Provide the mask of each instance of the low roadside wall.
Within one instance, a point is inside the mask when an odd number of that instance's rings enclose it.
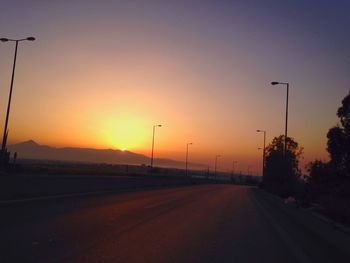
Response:
[[[200,178],[189,178],[177,176],[153,176],[149,175],[145,176],[117,176],[65,175],[18,175],[11,174],[0,176],[0,201],[26,198],[57,195],[89,192],[110,191],[114,191],[130,189],[145,189],[155,187],[165,187],[198,184],[211,183],[214,181]]]

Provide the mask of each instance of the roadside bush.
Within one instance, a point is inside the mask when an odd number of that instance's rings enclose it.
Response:
[[[303,201],[307,203],[316,203],[323,207],[327,215],[338,221],[350,223],[350,92],[342,101],[342,105],[338,108],[337,115],[340,119],[340,123],[328,131],[327,136],[327,150],[330,156],[330,161],[327,163],[317,160],[309,164],[309,175],[307,178]]]
[[[264,175],[262,184],[262,188],[272,193],[284,198],[291,196],[297,196],[302,187],[301,178],[301,172],[299,168],[299,161],[303,152],[303,148],[298,145],[298,143],[291,138],[287,136],[287,148],[285,154],[284,149],[285,137],[281,134],[279,137],[275,137],[266,149],[266,158],[264,170]]]

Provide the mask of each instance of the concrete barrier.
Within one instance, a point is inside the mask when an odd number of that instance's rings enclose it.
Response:
[[[118,176],[66,175],[14,175],[13,174],[0,176],[0,201],[8,200],[28,198],[60,195],[92,192],[115,191],[129,189],[144,189],[158,187],[165,187],[187,185],[196,184],[211,183],[212,181],[202,178],[189,178],[177,176]]]

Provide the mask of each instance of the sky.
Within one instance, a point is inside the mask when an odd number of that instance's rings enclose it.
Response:
[[[219,170],[230,171],[233,160],[237,161],[236,170],[246,173],[249,166],[253,174],[261,174],[261,163],[263,136],[255,130],[267,130],[267,142],[284,132],[286,90],[284,86],[270,86],[271,81],[290,82],[288,135],[294,138],[304,149],[303,165],[315,159],[327,159],[326,136],[328,129],[338,123],[336,112],[342,100],[349,92],[350,70],[350,1],[299,0],[287,1],[270,0],[222,1],[189,0],[159,1],[134,0],[130,1],[88,1],[0,0],[0,37],[17,38],[36,36],[35,42],[24,41],[19,44],[16,72],[9,126],[9,144],[32,139],[39,143],[58,147],[67,146],[124,149],[150,156],[153,124],[163,124],[155,133],[155,157],[185,160],[186,143],[191,142],[189,157],[190,162],[207,164],[212,170],[216,155],[221,155],[218,164]],[[14,43],[0,42],[0,128],[4,122],[13,61]]]

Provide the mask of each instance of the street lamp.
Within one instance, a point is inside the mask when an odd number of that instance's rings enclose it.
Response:
[[[266,131],[264,130],[257,130],[258,133],[263,133],[264,138],[263,145],[263,149],[262,147],[263,152],[262,161],[262,176],[264,177],[265,162],[265,158],[266,142]]]
[[[217,178],[217,161],[220,156],[221,158],[221,155],[216,155],[215,158],[215,170],[214,168],[215,181]]]
[[[151,160],[151,168],[153,168],[153,163],[154,149],[154,145],[155,131],[156,127],[161,127],[163,126],[159,124],[157,125],[153,125],[153,134],[152,145]]]
[[[235,164],[238,162],[233,160],[232,163],[232,174],[231,178],[233,178],[234,174],[235,166]]]
[[[187,143],[186,147],[187,145],[186,150],[186,178],[188,174],[188,153],[189,145],[192,145],[194,143],[190,142],[192,143]]]
[[[8,103],[6,116],[4,129],[3,136],[1,152],[2,157],[5,158],[6,146],[8,131],[8,123],[10,110],[11,104],[12,95],[14,79],[16,64],[18,45],[18,43],[22,41],[33,41],[36,39],[33,37],[26,37],[28,38],[18,39],[0,38],[1,43],[2,42],[15,42],[15,49],[13,66],[12,73],[10,88]]]
[[[287,136],[288,120],[288,105],[289,89],[289,83],[287,82],[279,82],[273,81],[275,82],[271,82],[271,85],[276,85],[280,84],[282,85],[286,85],[287,89],[286,100],[286,108],[285,125],[285,134],[284,151],[284,157],[286,157],[287,145]]]

